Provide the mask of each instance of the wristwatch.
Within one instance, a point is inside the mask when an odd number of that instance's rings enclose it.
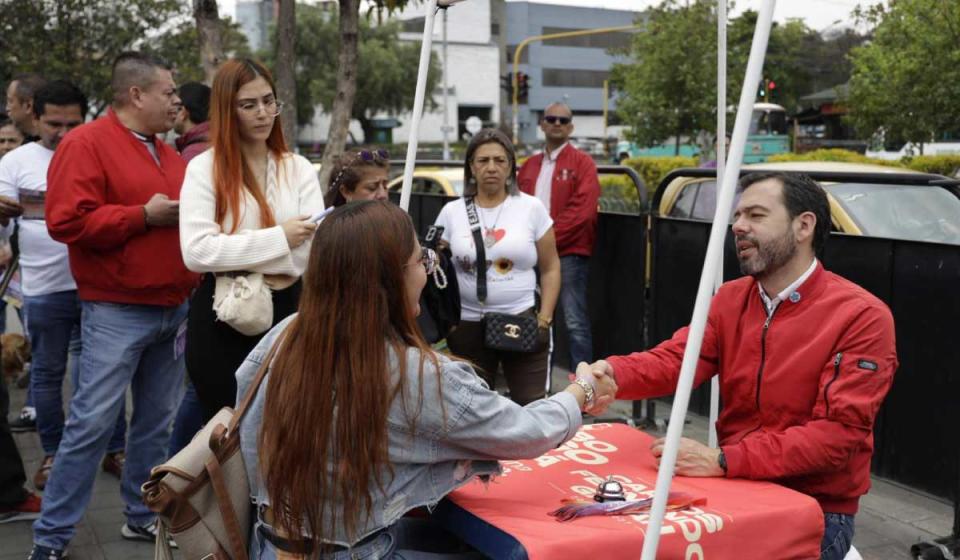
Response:
[[[537,319],[538,323],[538,327],[543,328],[550,328],[553,322],[552,318],[547,318],[538,315]]]
[[[585,406],[589,406],[593,402],[595,394],[593,386],[588,382],[580,378],[578,378],[572,383],[576,384],[582,388],[585,394]]]
[[[720,467],[723,471],[725,475],[728,469],[727,464],[726,458],[724,452],[721,450],[718,456],[717,460]]]

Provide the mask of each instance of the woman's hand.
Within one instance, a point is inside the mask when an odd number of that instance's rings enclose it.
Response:
[[[292,249],[296,248],[302,244],[311,237],[317,228],[317,224],[307,221],[308,215],[302,215],[284,222],[281,226],[285,235],[288,245]]]

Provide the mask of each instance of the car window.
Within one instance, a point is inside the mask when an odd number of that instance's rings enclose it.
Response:
[[[866,236],[956,244],[960,245],[960,200],[946,189],[921,185],[889,185],[850,183],[843,183],[825,186]]]
[[[454,191],[457,196],[462,196],[464,188],[464,183],[462,179],[451,179],[450,181]]]
[[[700,187],[700,183],[694,182],[684,186],[677,197],[673,207],[669,210],[669,216],[677,218],[690,218],[691,216],[697,194]]]
[[[702,182],[696,198],[691,216],[693,219],[712,221],[716,206],[716,182],[711,180]]]

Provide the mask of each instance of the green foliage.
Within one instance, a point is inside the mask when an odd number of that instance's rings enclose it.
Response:
[[[960,2],[940,0],[899,0],[860,12],[860,17],[874,26],[872,42],[852,51],[853,72],[848,100],[853,124],[864,134],[882,132],[887,142],[912,142],[919,144],[932,141],[947,133],[960,131],[960,48]]]
[[[368,138],[372,118],[378,113],[400,114],[409,110],[413,103],[419,59],[420,42],[399,41],[400,26],[398,22],[385,22],[377,25],[362,17],[360,24],[358,67],[356,71],[357,91],[351,116],[359,121]],[[326,108],[332,107],[336,89],[338,47],[340,43],[337,13],[311,5],[299,4],[297,8],[296,38],[297,64],[297,121],[302,125],[311,122],[318,104]],[[439,61],[433,56],[426,91],[431,93],[437,86],[440,75]],[[427,108],[436,107],[435,101],[428,95]],[[273,53],[264,53],[264,58],[272,62]]]
[[[123,51],[139,49],[155,53],[173,64],[178,81],[203,80],[196,30],[190,9],[190,3],[179,0],[0,0],[0,81],[5,83],[20,72],[38,72],[50,79],[67,79],[78,85],[90,98],[93,116],[101,113],[111,99],[109,84],[113,58]],[[247,54],[246,40],[236,25],[226,23],[225,48],[226,53]]]
[[[841,149],[821,149],[801,154],[786,153],[772,156],[767,160],[771,162],[822,161],[840,162],[870,164],[904,168],[919,172],[955,176],[960,172],[960,155],[918,156],[908,156],[898,160],[887,160],[876,158],[871,158],[855,152]]]
[[[639,194],[632,180],[624,175],[600,175],[599,180],[601,192],[599,206],[602,211],[628,213],[637,213],[640,208]]]
[[[648,193],[648,199],[652,199],[655,192],[660,183],[667,174],[672,170],[684,167],[696,167],[697,163],[696,158],[680,156],[672,157],[646,157],[630,158],[620,163],[626,165],[635,169],[641,176],[646,186]]]

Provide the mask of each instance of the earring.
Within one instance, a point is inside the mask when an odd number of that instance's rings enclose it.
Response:
[[[477,185],[476,184],[476,178],[471,176],[468,182],[471,186]]]

